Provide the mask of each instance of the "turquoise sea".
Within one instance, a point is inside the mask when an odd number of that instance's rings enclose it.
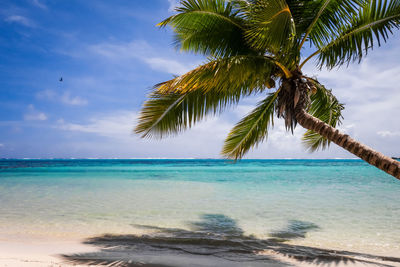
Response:
[[[0,239],[72,239],[94,237],[108,233],[117,235],[128,234],[149,234],[155,231],[169,233],[177,231],[218,235],[226,239],[230,237],[247,237],[256,240],[274,240],[288,244],[312,247],[345,250],[391,256],[400,255],[400,181],[358,160],[243,160],[237,163],[223,160],[201,159],[176,160],[172,159],[136,160],[0,160]]]

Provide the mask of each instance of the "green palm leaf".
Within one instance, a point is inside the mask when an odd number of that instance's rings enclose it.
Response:
[[[209,55],[214,57],[235,55],[252,53],[251,49],[246,43],[244,36],[245,24],[239,12],[235,7],[236,5],[228,1],[220,0],[184,0],[176,10],[177,14],[168,18],[157,25],[163,27],[169,25],[173,27],[175,34],[175,43],[181,50]]]
[[[342,115],[341,113],[344,108],[344,105],[340,103],[332,93],[331,90],[326,89],[323,85],[319,84],[316,80],[311,80],[315,86],[316,90],[310,97],[311,101],[311,105],[308,113],[317,118],[318,118],[333,127],[335,127],[341,124]],[[308,130],[303,137],[303,143],[307,149],[313,152],[320,149],[324,149],[329,146],[330,142],[329,140],[323,137],[314,131]]]
[[[230,132],[224,143],[222,154],[228,158],[239,159],[251,148],[263,141],[267,138],[269,126],[273,124],[273,120],[276,98],[277,100],[278,92],[270,94],[267,98],[260,102],[254,110],[240,121]]]
[[[265,51],[277,55],[279,51],[288,51],[292,46],[296,32],[295,31],[295,26],[290,9],[285,0],[257,0],[247,7],[246,16],[249,26],[248,30],[246,32],[246,37],[251,46],[258,50]]]
[[[264,56],[256,56],[250,55],[248,56],[235,56],[213,60],[181,76],[161,84],[157,86],[158,91],[162,93],[184,93],[195,90],[201,90],[204,92],[212,91],[217,92],[217,91],[226,92],[237,91],[242,94],[246,95],[257,91],[261,91],[265,89],[266,83],[272,77],[284,75],[283,71],[279,69],[276,62],[269,58]]]
[[[367,54],[368,50],[373,48],[376,41],[380,47],[382,39],[385,43],[394,28],[399,28],[400,18],[400,0],[389,1],[383,0],[371,0],[359,10],[358,14],[352,18],[349,25],[342,28],[336,38],[332,41],[322,46],[315,54],[319,53],[319,65],[330,68],[354,61],[360,61],[363,56]]]
[[[161,138],[165,136],[176,134],[186,129],[191,127],[197,122],[201,120],[207,115],[216,114],[221,112],[226,108],[237,103],[241,97],[240,93],[234,92],[227,94],[223,92],[217,92],[205,93],[200,90],[189,92],[183,94],[171,93],[164,94],[157,91],[151,93],[147,100],[144,104],[141,111],[138,124],[134,131],[144,137],[156,137]]]
[[[317,1],[299,0],[286,0],[287,5],[288,5],[292,15],[296,29],[296,35],[298,35],[297,38],[301,37],[301,34],[304,34],[311,23],[317,11],[316,10],[318,9],[319,5]]]
[[[343,27],[350,22],[353,17],[365,2],[364,0],[321,0],[317,1],[310,1],[315,3],[316,7],[312,16],[313,20],[308,26],[302,41],[302,45],[308,37],[312,44],[320,48],[324,44],[325,44],[332,40],[332,36],[335,36],[342,26]]]
[[[241,97],[265,90],[268,83],[279,71],[279,70],[271,59],[263,56],[236,56],[228,58],[223,58],[209,62],[181,76],[166,82],[156,85],[155,90],[144,104],[140,114],[139,123],[134,132],[150,137],[153,136],[160,137],[180,132],[190,127],[202,119],[209,114],[215,114],[238,102]]]

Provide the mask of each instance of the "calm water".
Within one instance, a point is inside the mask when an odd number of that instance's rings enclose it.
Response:
[[[210,231],[223,231],[231,228],[242,235],[262,239],[276,238],[294,244],[381,254],[400,255],[400,181],[358,160],[244,160],[236,164],[221,160],[0,160],[0,239],[51,238],[81,238],[108,233],[120,234],[129,233],[137,234],[154,231],[152,227]]]

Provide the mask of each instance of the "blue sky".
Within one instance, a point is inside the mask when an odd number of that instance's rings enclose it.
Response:
[[[229,130],[240,117],[249,112],[256,102],[258,97],[246,99],[236,108],[217,118],[210,118],[184,134],[163,140],[143,140],[132,134],[138,111],[152,85],[184,73],[205,60],[200,56],[179,53],[172,45],[172,32],[167,29],[158,29],[155,25],[163,19],[171,15],[175,1],[169,0],[132,1],[126,0],[69,1],[53,0],[2,0],[0,7],[0,157],[23,158],[130,158],[184,157],[218,158],[223,140]],[[316,76],[346,104],[345,119],[342,129],[367,144],[391,156],[400,155],[400,104],[400,64],[399,35],[396,31],[395,36],[381,48],[376,48],[362,64],[331,71],[317,71],[311,62],[304,71],[311,76]],[[311,154],[305,152],[301,144],[302,129],[298,128],[293,136],[284,132],[282,123],[277,123],[270,135],[269,140],[250,153],[248,157],[263,158],[328,158],[353,156],[332,145],[330,150]],[[63,76],[63,82],[58,81]]]

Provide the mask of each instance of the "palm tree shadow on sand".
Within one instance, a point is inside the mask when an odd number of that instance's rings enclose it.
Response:
[[[118,266],[169,267],[194,266],[247,266],[251,267],[266,266],[294,266],[307,263],[313,265],[361,264],[373,266],[393,266],[400,263],[400,258],[379,256],[367,254],[324,249],[286,244],[285,242],[297,238],[305,238],[307,232],[320,229],[316,224],[296,220],[290,221],[284,229],[270,233],[271,239],[259,239],[253,236],[247,236],[234,220],[222,214],[204,214],[200,221],[189,223],[190,230],[174,228],[165,228],[143,225],[135,225],[133,226],[154,231],[154,233],[140,236],[134,235],[113,235],[107,234],[102,236],[86,239],[84,243],[101,248],[98,252],[92,252],[67,255],[62,255],[63,259],[70,263],[79,264]]]

